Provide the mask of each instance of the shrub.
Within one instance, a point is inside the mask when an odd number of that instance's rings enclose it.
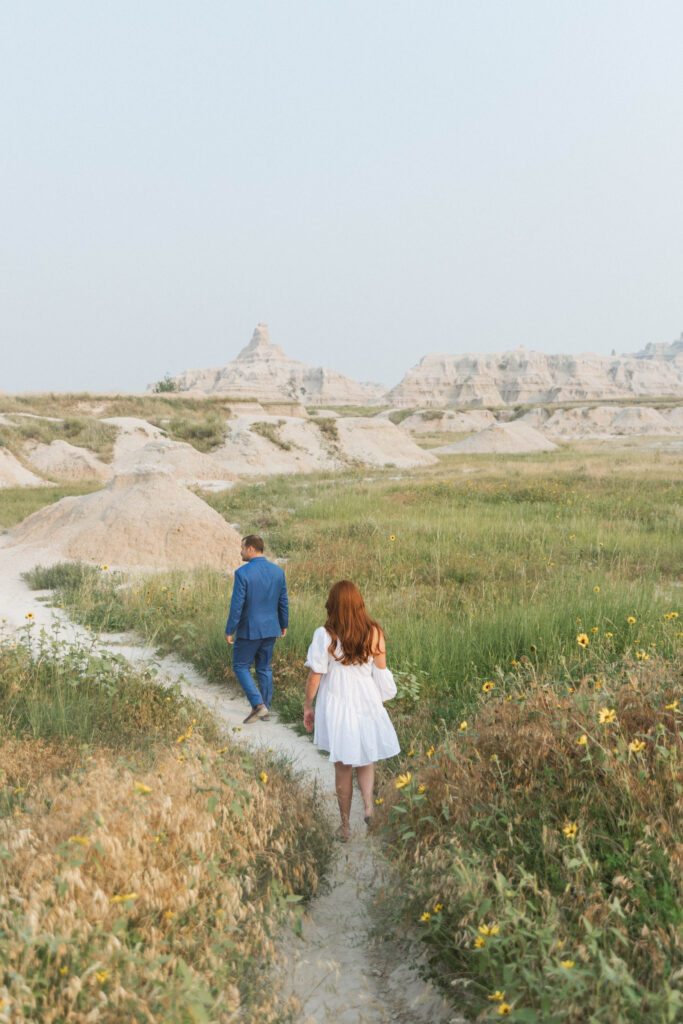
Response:
[[[683,1008],[680,985],[683,957],[677,940],[683,920],[683,837],[680,830],[682,803],[679,775],[683,758],[680,709],[675,697],[678,666],[659,659],[649,665],[626,661],[612,678],[588,676],[578,688],[542,680],[506,698],[483,697],[480,711],[415,755],[409,762],[413,774],[386,782],[380,809],[392,855],[401,873],[403,911],[422,926],[435,968],[462,989],[472,1011],[484,1013],[493,992],[504,992],[512,1021],[577,1024],[587,1020],[674,1022]]]
[[[279,419],[276,424],[268,421],[257,421],[252,423],[250,429],[254,432],[267,439],[273,444],[283,450],[287,451],[293,449],[293,444],[281,438],[279,434],[280,428],[285,424],[285,420]]]
[[[225,417],[215,413],[210,413],[204,416],[200,415],[193,417],[186,415],[175,415],[170,418],[167,427],[168,433],[173,439],[190,443],[198,450],[204,452],[210,452],[224,443],[227,435],[227,429]]]
[[[155,384],[152,390],[154,394],[169,393],[176,393],[180,391],[180,384],[167,372],[164,377]]]

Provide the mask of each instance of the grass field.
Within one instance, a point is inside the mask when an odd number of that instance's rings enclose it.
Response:
[[[157,683],[152,673],[133,670],[123,659],[100,653],[95,643],[66,647],[50,634],[36,637],[30,619],[19,638],[0,633],[0,1021],[106,1022],[163,1020],[179,1024],[233,1020],[279,1022],[290,1018],[270,984],[264,986],[262,964],[272,958],[276,933],[285,921],[299,928],[299,902],[315,892],[331,854],[332,841],[318,801],[286,763],[269,754],[253,755],[232,743],[206,708]]]
[[[454,981],[476,1019],[551,1022],[676,1021],[682,1012],[680,918],[682,872],[680,699],[681,474],[674,454],[594,445],[537,456],[452,458],[429,470],[274,478],[206,498],[228,520],[265,537],[271,553],[285,559],[293,611],[290,632],[276,647],[276,702],[285,719],[300,719],[306,649],[314,628],[324,622],[324,599],[334,580],[350,576],[362,588],[370,611],[386,629],[390,662],[400,686],[392,711],[403,746],[402,756],[382,766],[379,797],[389,855],[404,879],[390,893],[398,925],[406,919],[422,927],[438,973]],[[122,586],[119,577],[99,569],[50,570],[33,581],[40,586],[58,585],[58,598],[92,628],[137,628],[163,648],[179,651],[216,681],[231,676],[223,633],[231,582],[217,572],[161,573]]]

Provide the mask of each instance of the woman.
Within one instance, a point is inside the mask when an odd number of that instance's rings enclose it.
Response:
[[[396,686],[392,674],[386,667],[386,648],[383,630],[368,616],[359,588],[350,580],[341,580],[332,586],[326,604],[327,622],[315,631],[305,664],[309,667],[304,708],[304,726],[309,733],[315,726],[314,743],[329,754],[335,765],[335,783],[341,821],[336,837],[344,843],[349,839],[354,766],[364,805],[365,823],[369,824],[374,808],[374,761],[399,754],[400,748],[397,736],[382,702],[396,696]],[[312,703],[317,694],[315,713]]]

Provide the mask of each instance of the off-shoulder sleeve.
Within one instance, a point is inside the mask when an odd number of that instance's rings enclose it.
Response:
[[[324,627],[320,627],[315,630],[311,643],[309,647],[305,664],[308,667],[315,673],[324,674],[327,672],[329,660],[329,653],[328,648],[330,643],[330,639]]]
[[[372,678],[375,685],[383,702],[396,697],[397,689],[392,672],[388,668],[380,669],[373,663],[372,668]]]

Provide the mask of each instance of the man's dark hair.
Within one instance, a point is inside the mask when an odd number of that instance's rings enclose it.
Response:
[[[243,538],[244,547],[249,547],[263,554],[264,548],[264,543],[261,537],[254,535],[248,535]]]

